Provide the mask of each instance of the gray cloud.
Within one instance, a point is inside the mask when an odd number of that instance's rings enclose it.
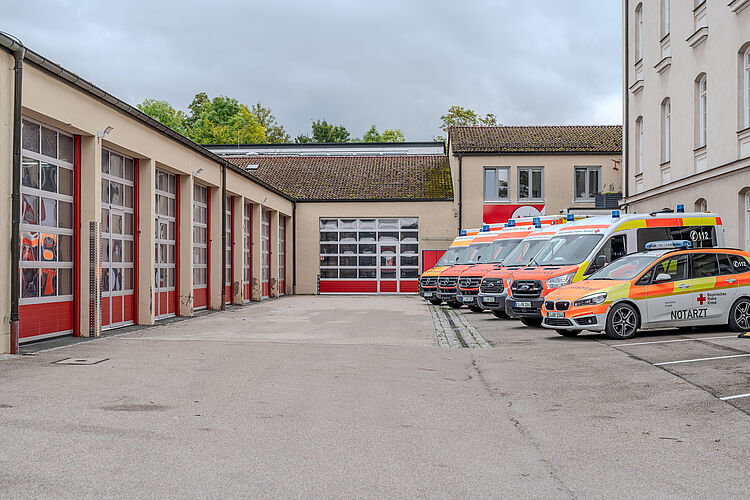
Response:
[[[165,99],[184,110],[196,92],[205,91],[212,95],[229,95],[249,104],[260,100],[271,108],[292,135],[309,130],[311,120],[321,118],[345,125],[353,135],[361,135],[373,122],[380,128],[402,128],[408,140],[426,140],[438,134],[439,116],[455,103],[486,113],[493,112],[504,124],[560,124],[621,123],[621,18],[619,2],[593,0],[520,2],[516,0],[466,0],[462,2],[412,0],[369,2],[354,0],[280,0],[272,2],[215,0],[210,3],[132,0],[128,2],[77,2],[28,0],[4,6],[2,30],[13,33],[33,49],[133,104],[149,97]]]

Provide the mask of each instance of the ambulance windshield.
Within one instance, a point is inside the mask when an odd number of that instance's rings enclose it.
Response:
[[[657,259],[652,255],[636,255],[626,256],[619,259],[597,271],[587,278],[589,280],[631,280],[638,276],[641,272],[654,262]]]
[[[534,258],[539,251],[549,240],[545,239],[536,239],[534,240],[525,240],[519,243],[507,256],[503,261],[503,266],[507,267],[518,266],[525,266],[529,264],[532,258]]]
[[[565,235],[558,235],[549,240],[545,246],[534,259],[534,263],[543,266],[555,266],[574,265],[582,263],[595,247],[602,238],[603,234],[567,234]]]
[[[477,264],[479,257],[483,251],[491,243],[487,242],[482,243],[473,243],[468,247],[468,251],[460,255],[456,262],[457,265],[470,265]]]
[[[468,246],[457,246],[453,247],[449,247],[443,255],[436,264],[435,267],[444,267],[451,266],[455,265],[457,260],[460,255],[468,251]]]
[[[516,246],[521,240],[519,239],[497,239],[485,248],[479,258],[479,263],[483,264],[492,263],[501,263],[506,257]]]

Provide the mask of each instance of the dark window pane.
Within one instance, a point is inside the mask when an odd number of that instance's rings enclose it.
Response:
[[[57,227],[57,201],[53,199],[41,198],[40,217],[40,225],[45,226],[53,227]]]
[[[58,287],[59,295],[72,295],[73,291],[73,277],[72,269],[59,269],[58,272]]]
[[[344,279],[356,279],[357,277],[357,269],[340,269],[339,272],[339,278]]]
[[[586,169],[575,169],[575,198],[586,198]]]
[[[74,178],[73,171],[69,169],[63,168],[58,168],[58,181],[59,193],[66,195],[73,196],[74,192]]]
[[[532,170],[532,198],[537,199],[542,199],[542,170]]]
[[[38,277],[38,269],[22,269],[21,280],[21,298],[35,298],[39,296],[38,287],[39,282]]]
[[[58,204],[58,210],[59,228],[73,229],[73,204],[71,203],[59,201]]]
[[[529,198],[529,177],[528,170],[519,170],[519,198]]]
[[[338,270],[336,269],[321,269],[321,275],[320,273],[321,278],[336,279],[338,276]]]
[[[339,257],[339,265],[343,267],[356,267],[357,265],[357,257]]]
[[[374,269],[359,269],[358,274],[359,278],[362,279],[371,279],[376,278],[376,269],[372,268]]]
[[[42,297],[53,296],[57,295],[57,269],[41,269],[40,275],[41,277],[41,284],[40,288]]]
[[[22,121],[22,148],[31,151],[39,153],[40,149],[40,140],[39,135],[40,129],[39,125],[26,121]]]
[[[339,253],[348,255],[357,253],[357,245],[353,244],[341,244],[340,247]]]
[[[692,278],[714,277],[718,275],[718,266],[716,254],[711,253],[709,254],[695,254],[692,256],[693,270]]]
[[[41,136],[41,152],[42,154],[53,158],[57,158],[57,134],[55,131],[42,127]]]
[[[71,163],[73,163],[74,150],[73,139],[72,137],[61,134],[59,136],[59,159]]]
[[[35,224],[39,224],[39,197],[31,195],[24,194],[22,201],[22,220],[24,223]]]
[[[22,186],[38,189],[39,187],[40,168],[38,161],[24,157],[22,160]]]
[[[404,279],[404,278],[409,279],[411,278],[416,279],[418,275],[418,269],[414,268],[416,269],[401,269],[401,278]]]
[[[320,241],[323,242],[329,241],[330,242],[334,242],[338,241],[338,233],[336,232],[321,232],[320,235]]]
[[[337,254],[338,252],[338,245],[336,244],[321,244],[320,249],[320,253],[323,254]]]
[[[359,260],[358,265],[361,267],[375,267],[377,262],[376,257],[372,256],[368,256],[366,257],[359,257]]]
[[[39,233],[31,232],[21,232],[21,261],[35,261],[39,260],[38,254],[39,248]]]
[[[324,267],[331,267],[338,266],[338,257],[332,256],[325,256],[320,258],[320,265]]]
[[[56,193],[57,191],[57,167],[54,165],[46,163],[41,163],[41,189],[49,192]]]

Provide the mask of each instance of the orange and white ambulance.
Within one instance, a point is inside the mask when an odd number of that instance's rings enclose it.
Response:
[[[694,248],[691,241],[667,241],[648,244],[649,251],[641,252],[624,257],[592,274],[589,278],[560,288],[549,293],[542,309],[544,327],[554,329],[563,336],[576,336],[583,330],[604,331],[610,339],[630,339],[642,328],[679,327],[728,324],[735,331],[746,331],[750,330],[750,252],[721,248]]]
[[[455,264],[460,256],[466,251],[476,235],[480,233],[480,229],[461,230],[461,233],[451,244],[444,254],[443,254],[434,267],[426,271],[420,276],[419,283],[419,292],[421,296],[435,305],[439,304],[443,301],[437,297],[437,292],[438,278],[441,273]]]
[[[593,217],[569,223],[560,228],[559,232],[547,242],[531,262],[531,266],[519,271],[513,276],[506,301],[506,309],[528,326],[540,326],[542,322],[542,306],[545,298],[550,291],[586,278],[608,264],[626,255],[645,250],[645,245],[651,241],[688,240],[695,248],[716,247],[723,245],[724,238],[721,217],[712,213],[686,213],[680,204],[676,213],[663,211],[646,214],[634,214],[622,215],[615,209],[610,216]]]

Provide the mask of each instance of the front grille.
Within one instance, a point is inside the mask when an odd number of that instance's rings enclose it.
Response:
[[[554,310],[555,305],[554,301],[546,301],[545,303],[545,307],[548,311],[553,310]]]
[[[551,326],[564,327],[571,326],[571,324],[570,320],[566,319],[558,318],[548,318],[545,320],[547,325]]]
[[[421,286],[424,287],[433,287],[437,286],[438,281],[437,277],[422,277],[420,281]]]
[[[443,288],[455,288],[457,284],[458,278],[456,277],[440,277],[438,281],[440,287]]]
[[[498,278],[488,278],[481,281],[480,290],[482,293],[486,293],[497,294],[502,293],[504,288],[503,280]]]
[[[543,288],[541,281],[537,280],[515,280],[511,286],[511,293],[514,298],[540,298],[543,290]]]
[[[459,279],[459,287],[462,289],[478,289],[482,280],[481,277],[463,277]]]
[[[557,311],[564,311],[568,310],[570,306],[570,302],[568,301],[558,301],[555,305]]]

